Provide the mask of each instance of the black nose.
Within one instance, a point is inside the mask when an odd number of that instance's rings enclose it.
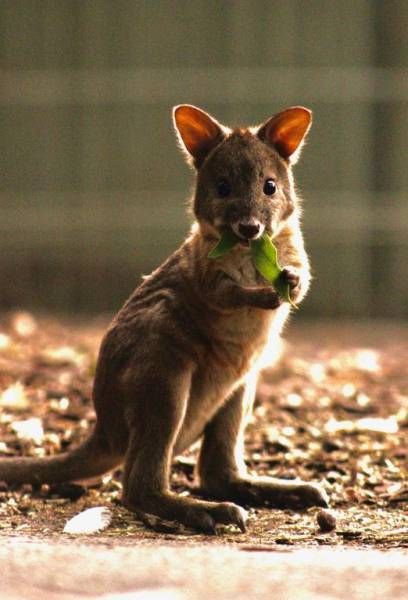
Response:
[[[253,238],[259,233],[260,229],[260,224],[247,224],[239,223],[238,228],[240,234],[247,239],[251,239]]]

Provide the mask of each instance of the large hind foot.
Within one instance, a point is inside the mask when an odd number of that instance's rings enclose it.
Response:
[[[257,506],[265,505],[277,508],[304,509],[313,506],[328,507],[328,499],[326,493],[321,487],[316,484],[297,480],[283,480],[266,477],[246,477],[244,478],[238,478],[231,481],[211,486],[206,485],[206,491],[213,496],[217,498],[234,501],[244,505]]]
[[[154,516],[166,521],[179,524],[189,529],[208,534],[216,534],[217,526],[224,525],[234,525],[244,533],[247,516],[246,510],[230,502],[209,502],[181,497],[168,493],[151,495],[138,502],[136,506],[124,501],[125,506],[132,510],[137,514],[144,513],[150,516]],[[151,524],[151,520],[143,518],[143,521],[147,524]]]

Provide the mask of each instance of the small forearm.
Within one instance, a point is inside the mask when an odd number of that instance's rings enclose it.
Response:
[[[282,301],[277,293],[272,286],[248,287],[240,286],[231,279],[227,277],[223,277],[218,279],[210,294],[211,302],[224,309],[229,309],[238,308],[246,306],[265,309],[275,309],[279,307]]]

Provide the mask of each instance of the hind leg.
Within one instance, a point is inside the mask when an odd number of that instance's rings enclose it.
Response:
[[[170,463],[176,438],[182,425],[186,410],[191,380],[191,369],[183,369],[173,364],[171,369],[164,369],[162,364],[158,372],[146,372],[128,385],[127,394],[129,398],[128,420],[130,439],[125,466],[123,503],[131,510],[152,514],[164,519],[178,522],[187,527],[212,534],[217,524],[235,524],[243,530],[245,525],[245,511],[232,503],[207,502],[179,496],[171,492],[169,485]]]
[[[304,508],[310,506],[327,506],[327,499],[324,491],[315,484],[296,480],[282,480],[270,477],[252,477],[247,474],[246,468],[243,458],[243,433],[247,414],[251,410],[255,389],[255,384],[252,388],[243,386],[237,390],[206,428],[199,461],[199,472],[202,488],[215,498],[232,500],[245,505],[260,505],[265,504],[279,508]]]

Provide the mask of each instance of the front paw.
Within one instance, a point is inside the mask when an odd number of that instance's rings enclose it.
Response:
[[[289,286],[289,290],[290,296],[292,300],[296,300],[300,293],[300,286],[301,288],[300,280],[300,276],[296,268],[292,267],[284,267],[281,272],[279,278],[283,285]]]

